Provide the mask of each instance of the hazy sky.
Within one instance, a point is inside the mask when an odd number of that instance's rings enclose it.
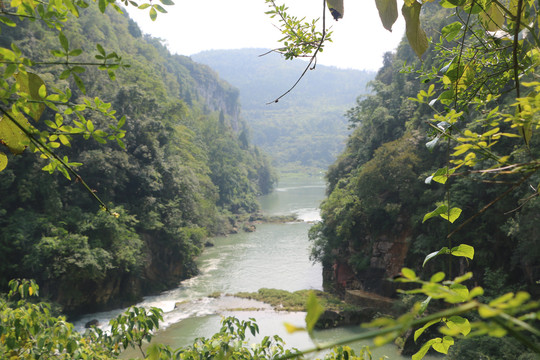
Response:
[[[219,49],[233,49],[250,47],[276,48],[281,34],[275,27],[278,23],[277,19],[271,19],[264,12],[269,9],[264,0],[174,0],[176,5],[166,7],[168,14],[158,14],[158,18],[154,23],[149,19],[148,10],[137,10],[130,6],[129,14],[137,21],[143,32],[164,40],[171,52],[184,55],[191,55],[204,50]],[[326,24],[332,26],[333,36],[333,43],[327,43],[323,53],[318,56],[318,63],[346,68],[377,70],[382,64],[382,55],[387,51],[394,50],[404,34],[404,23],[401,19],[395,24],[392,34],[382,27],[375,5],[375,0],[345,0],[344,18],[336,23],[327,11]],[[321,17],[323,0],[286,0],[290,14],[299,17],[316,18]],[[284,0],[277,0],[277,4],[282,4]]]

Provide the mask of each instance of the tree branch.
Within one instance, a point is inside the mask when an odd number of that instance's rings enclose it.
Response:
[[[326,11],[326,0],[323,0],[323,15],[322,17],[323,21],[323,25],[322,36],[320,41],[317,46],[314,53],[311,57],[309,62],[300,76],[292,86],[285,92],[274,100],[266,104],[278,103],[280,99],[284,97],[292,91],[298,84],[305,75],[308,70],[316,68],[314,64],[312,68],[312,64],[315,62],[316,64],[316,57],[318,53],[322,46],[322,45],[326,38],[326,25],[325,21],[326,15],[325,17]]]

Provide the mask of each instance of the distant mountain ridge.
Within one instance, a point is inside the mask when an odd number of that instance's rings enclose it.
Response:
[[[273,101],[290,88],[302,73],[307,65],[306,61],[300,60],[288,61],[278,54],[272,53],[263,56],[269,49],[239,49],[237,50],[214,50],[206,51],[190,56],[193,60],[211,67],[225,80],[240,90],[240,98],[243,118],[250,124],[253,143],[259,146],[274,157],[275,164],[283,169],[298,168],[325,170],[343,149],[345,140],[348,134],[347,121],[343,115],[350,108],[354,106],[357,97],[369,93],[366,86],[375,76],[375,72],[340,68],[319,65],[313,70],[309,70],[292,92],[275,103]]]

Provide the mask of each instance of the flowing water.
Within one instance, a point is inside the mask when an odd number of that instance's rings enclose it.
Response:
[[[313,222],[320,219],[318,207],[324,196],[324,181],[319,178],[302,178],[304,179],[283,181],[273,193],[259,198],[264,213],[270,215],[298,214],[299,222],[272,224],[259,224],[256,231],[251,233],[241,233],[213,239],[215,246],[206,249],[197,261],[200,271],[200,275],[181,282],[177,288],[158,295],[145,297],[138,306],[156,306],[164,310],[164,323],[154,339],[175,348],[191,344],[196,337],[209,337],[219,330],[219,322],[223,316],[234,316],[243,320],[255,317],[260,329],[260,335],[254,342],[266,335],[278,334],[284,339],[288,347],[307,349],[313,347],[313,342],[306,333],[287,334],[282,323],[286,322],[303,327],[305,314],[274,311],[263,303],[226,296],[216,296],[216,294],[231,294],[242,291],[254,292],[261,288],[272,288],[294,291],[304,289],[322,289],[322,267],[309,261],[309,248],[308,231]],[[320,331],[315,334],[315,340],[322,343],[350,337],[362,331],[356,327]],[[124,309],[85,315],[74,324],[81,331],[88,320],[96,319],[102,324],[107,324],[108,320],[120,313]],[[406,359],[398,355],[395,347],[388,346],[374,351],[374,355],[388,355],[390,359]],[[137,352],[128,352],[127,356],[139,356]]]

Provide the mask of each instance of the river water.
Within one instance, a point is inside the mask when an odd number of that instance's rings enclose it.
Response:
[[[310,349],[314,344],[307,334],[301,332],[290,334],[285,332],[284,322],[303,327],[305,314],[274,311],[263,303],[226,296],[216,296],[216,294],[231,294],[242,291],[254,292],[261,288],[272,288],[294,291],[304,289],[322,289],[322,269],[320,264],[313,264],[309,259],[309,242],[307,233],[313,222],[320,219],[318,207],[324,196],[325,187],[323,178],[310,178],[282,181],[273,193],[259,198],[264,213],[270,215],[284,215],[294,213],[298,215],[299,222],[272,224],[258,224],[256,232],[242,233],[212,239],[216,246],[207,248],[197,260],[200,271],[199,275],[180,283],[177,288],[154,296],[145,297],[138,306],[156,306],[164,310],[164,321],[154,340],[171,346],[175,348],[191,344],[195,338],[203,336],[208,337],[218,331],[222,316],[234,316],[243,320],[255,317],[260,329],[260,336],[254,342],[266,335],[279,334],[290,348]],[[356,327],[318,331],[315,335],[316,341],[322,343],[350,337],[363,330]],[[106,325],[109,319],[118,315],[123,309],[112,311],[85,315],[74,324],[81,331],[88,320],[95,319]],[[406,359],[398,355],[396,347],[388,346],[372,352],[377,356],[388,355],[390,359]],[[137,352],[126,352],[126,357],[139,356]]]

